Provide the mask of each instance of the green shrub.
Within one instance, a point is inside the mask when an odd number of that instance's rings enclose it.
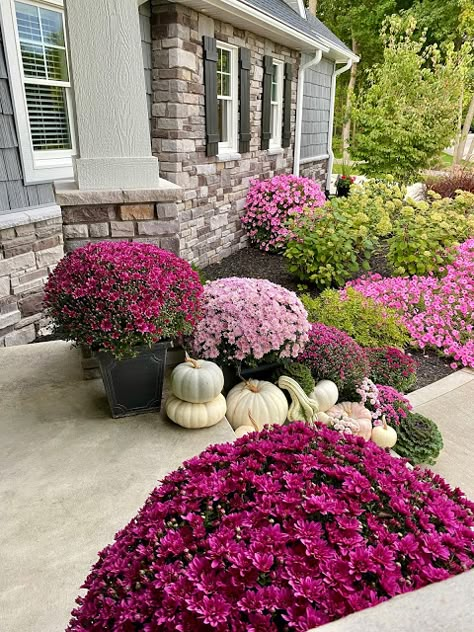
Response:
[[[273,379],[275,382],[283,375],[293,378],[301,387],[307,396],[311,394],[315,387],[315,381],[309,368],[304,364],[297,362],[286,362],[274,372]]]
[[[413,465],[424,464],[434,465],[443,447],[443,440],[440,431],[434,422],[420,414],[416,413],[408,412],[405,418],[401,418],[400,425],[396,427],[398,439],[394,449],[399,455],[408,459]]]
[[[388,261],[395,275],[416,274],[422,275],[432,272],[436,273],[440,268],[452,262],[455,253],[447,251],[449,247],[457,245],[474,234],[474,193],[460,192],[454,199],[441,197],[437,194],[431,192],[428,201],[416,202],[407,199],[398,213],[392,218],[393,234],[389,241]]]
[[[339,291],[328,289],[322,292],[319,297],[313,298],[308,295],[303,295],[301,299],[308,313],[308,317],[311,322],[321,322],[329,326],[335,327],[346,332],[359,344],[366,347],[393,347],[404,348],[410,341],[410,336],[397,311],[386,307],[363,295],[349,286],[345,291],[345,297]]]

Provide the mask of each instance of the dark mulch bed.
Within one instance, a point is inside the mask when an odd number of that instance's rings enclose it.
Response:
[[[284,257],[278,255],[266,253],[249,247],[239,251],[216,264],[211,265],[203,269],[203,273],[208,280],[234,276],[253,278],[264,278],[283,286],[293,291],[298,291],[298,281],[288,273]],[[411,351],[419,364],[416,384],[413,390],[421,388],[450,374],[454,371],[449,365],[449,361],[432,351]],[[386,260],[386,253],[381,250],[373,256],[371,262],[371,271],[386,276],[390,275]],[[314,288],[309,292],[315,296],[319,293]]]

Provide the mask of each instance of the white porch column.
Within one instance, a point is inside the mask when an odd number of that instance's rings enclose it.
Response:
[[[159,173],[158,160],[152,156],[143,67],[137,0],[65,0],[69,40],[70,57],[75,100],[78,149],[78,156],[75,162],[75,173],[79,190],[159,188]]]

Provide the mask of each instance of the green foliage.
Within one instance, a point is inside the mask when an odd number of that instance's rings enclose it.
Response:
[[[439,268],[451,262],[455,255],[445,249],[462,242],[474,234],[474,194],[466,192],[460,192],[454,199],[443,198],[432,192],[427,202],[415,202],[411,200],[406,200],[401,208],[393,217],[393,235],[389,240],[388,260],[395,275],[416,274],[422,275],[432,272],[437,272]]]
[[[399,18],[390,20],[382,34],[385,47],[382,62],[373,66],[368,75],[369,87],[361,94],[354,111],[354,117],[359,130],[357,141],[351,152],[353,158],[363,161],[360,166],[363,172],[370,176],[390,173],[399,181],[410,181],[449,145],[456,135],[458,122],[458,107],[464,79],[464,65],[460,63],[460,54],[455,54],[452,48],[447,47],[443,62],[438,48],[427,46],[424,37],[415,38],[416,21],[412,19],[403,20]]]
[[[306,395],[310,395],[315,387],[315,381],[309,368],[304,364],[297,362],[285,362],[282,366],[275,371],[273,377],[273,381],[277,381],[279,377],[284,375],[293,378],[302,388]]]
[[[201,284],[204,285],[208,280],[207,276],[203,269],[193,263],[192,265],[191,263],[191,268],[198,274]]]
[[[420,414],[416,413],[408,412],[405,418],[401,417],[400,424],[396,429],[398,438],[394,449],[399,455],[408,459],[413,465],[424,464],[434,465],[443,447],[443,440],[440,431],[434,422]]]
[[[410,336],[398,313],[394,310],[386,307],[363,295],[352,288],[348,287],[345,292],[346,297],[342,297],[339,291],[327,289],[316,298],[306,295],[300,297],[308,313],[309,320],[313,322],[321,322],[326,325],[335,327],[346,332],[362,346],[367,347],[383,347],[387,346],[403,348],[410,342]]]

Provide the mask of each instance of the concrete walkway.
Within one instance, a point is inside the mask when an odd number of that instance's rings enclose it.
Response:
[[[0,632],[63,632],[79,589],[100,549],[113,540],[114,534],[133,517],[159,479],[210,444],[234,440],[235,436],[226,420],[212,428],[192,431],[185,430],[153,414],[115,420],[110,417],[101,380],[82,381],[78,351],[62,341],[0,349]]]
[[[444,439],[444,448],[435,466],[431,466],[432,470],[440,474],[453,486],[461,488],[471,500],[474,500],[474,370],[468,369],[463,369],[408,395],[415,411],[433,420],[438,426]]]

